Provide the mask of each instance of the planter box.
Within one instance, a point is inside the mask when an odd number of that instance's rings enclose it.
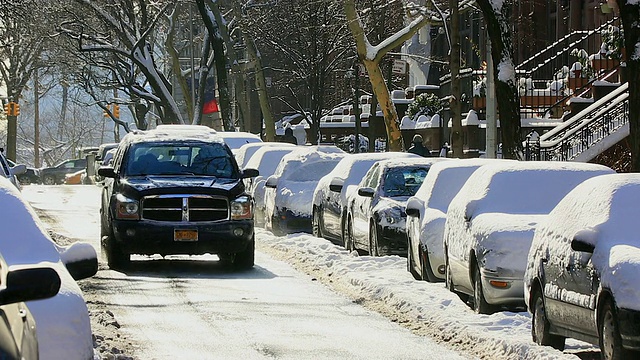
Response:
[[[568,87],[574,91],[574,92],[578,89],[580,89],[587,85],[589,81],[589,79],[580,77],[575,77],[577,78],[569,78],[568,81]]]
[[[521,106],[532,107],[550,107],[559,101],[565,96],[555,95],[526,95],[520,97]]]

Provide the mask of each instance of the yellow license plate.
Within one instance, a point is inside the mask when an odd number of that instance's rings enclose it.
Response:
[[[174,241],[184,241],[188,242],[193,241],[198,241],[198,232],[197,230],[189,229],[175,229],[174,232]]]

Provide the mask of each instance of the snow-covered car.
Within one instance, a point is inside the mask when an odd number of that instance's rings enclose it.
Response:
[[[57,295],[44,300],[28,301],[27,304],[37,323],[36,331],[38,339],[40,359],[82,359],[86,360],[93,359],[93,344],[90,320],[87,307],[81,291],[76,281],[93,276],[97,271],[98,264],[96,251],[91,244],[76,242],[68,246],[62,246],[55,243],[32,208],[22,197],[20,193],[8,180],[0,178],[0,234],[0,250],[9,266],[45,262],[57,272],[61,280],[61,288]]]
[[[255,142],[249,143],[243,145],[233,153],[239,166],[242,169],[246,167],[248,162],[258,149],[265,147],[270,147],[274,146],[279,147],[293,147],[294,149],[295,145],[289,143],[277,142]]]
[[[248,191],[254,200],[254,224],[257,226],[264,226],[265,222],[265,184],[268,177],[274,174],[277,167],[281,159],[287,154],[296,149],[296,146],[289,144],[283,144],[286,146],[269,146],[258,149],[247,163],[248,168],[257,169],[260,175],[254,178],[248,179]]]
[[[24,302],[50,298],[58,293],[61,282],[56,270],[43,264],[33,265],[16,266],[9,268],[4,259],[0,255],[0,314],[2,314],[2,321],[0,321],[0,359],[39,359],[38,343],[35,320],[28,307]]]
[[[320,179],[313,193],[312,206],[312,231],[315,236],[322,237],[339,245],[344,245],[345,225],[347,206],[346,198],[348,189],[358,184],[374,163],[380,160],[390,159],[413,158],[420,159],[420,156],[402,152],[381,152],[377,153],[361,153],[348,155],[328,174]]]
[[[292,232],[311,232],[311,201],[315,187],[320,179],[331,171],[347,154],[335,146],[298,146],[295,150],[284,156],[279,163],[274,174],[267,178],[265,185],[265,227],[278,235],[282,235]]]
[[[444,280],[445,268],[443,248],[443,236],[447,211],[451,201],[474,171],[479,167],[494,161],[507,161],[492,159],[474,158],[472,159],[452,159],[446,162],[440,162],[432,165],[422,185],[414,196],[410,197],[406,206],[406,229],[408,245],[407,269],[416,279],[437,282]]]
[[[637,210],[640,203],[640,174],[615,174],[595,177],[585,181],[564,197],[536,230],[533,240],[524,277],[526,302],[532,315],[532,335],[535,342],[563,350],[566,337],[576,338],[600,346],[602,359],[626,359],[637,358],[640,347],[640,297],[638,282],[640,275],[640,240],[637,229],[638,221]]]
[[[406,256],[407,250],[405,205],[408,198],[416,193],[426,177],[431,165],[437,162],[449,160],[445,158],[423,158],[419,159],[402,159],[384,160],[376,162],[365,175],[358,185],[355,191],[347,196],[347,206],[345,248],[351,251],[368,252],[371,256],[390,255]]]
[[[443,240],[445,257],[445,286],[463,297],[467,294],[476,313],[491,313],[501,308],[517,310],[524,308],[523,279],[530,247],[536,227],[568,192],[586,179],[600,175],[614,173],[612,169],[601,165],[585,163],[546,161],[506,161],[483,165],[475,171],[452,200],[448,209]]]
[[[216,132],[220,138],[221,137],[234,154],[240,149],[240,147],[246,144],[253,143],[263,142],[259,135],[247,132],[221,131]]]

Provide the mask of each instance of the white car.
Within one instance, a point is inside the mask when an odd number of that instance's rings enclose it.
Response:
[[[549,161],[508,161],[489,164],[480,167],[473,173],[449,205],[444,232],[445,273],[445,286],[463,297],[467,295],[477,313],[491,313],[501,308],[516,310],[524,309],[523,278],[530,246],[538,223],[543,220],[561,199],[578,184],[591,177],[613,173],[612,169],[601,165],[585,163]]]
[[[268,178],[265,184],[266,189],[265,198],[265,216],[266,228],[278,235],[282,235],[292,232],[311,232],[311,201],[313,192],[319,180],[333,169],[347,154],[335,146],[299,146],[295,150],[283,157],[273,175]]]
[[[265,147],[270,147],[274,146],[279,147],[288,147],[295,148],[295,145],[289,143],[277,142],[251,142],[243,145],[235,151],[234,150],[234,155],[236,159],[238,166],[242,169],[246,167],[248,162],[258,149]]]
[[[638,234],[638,205],[640,201],[640,174],[614,174],[595,177],[580,184],[562,200],[536,230],[530,251],[524,278],[525,300],[532,315],[532,334],[534,342],[564,350],[565,337],[576,338],[600,346],[602,359],[630,359],[639,357],[637,351],[640,347],[640,297],[638,282],[640,275],[640,238]]]
[[[264,226],[265,220],[265,184],[268,177],[274,174],[277,167],[283,157],[296,149],[296,146],[287,144],[292,146],[270,146],[258,149],[247,163],[247,168],[258,169],[260,176],[250,179],[246,179],[248,184],[247,191],[251,194],[254,201],[254,225],[259,226]]]
[[[77,242],[68,247],[63,247],[53,242],[44,226],[31,207],[22,197],[19,191],[6,179],[0,177],[0,231],[0,250],[9,266],[46,262],[57,271],[61,281],[59,294],[47,299],[26,302],[36,321],[39,346],[40,360],[78,359],[87,360],[94,358],[92,334],[90,320],[87,307],[81,291],[76,281],[92,276],[97,272],[97,253],[91,244]]]
[[[320,180],[313,194],[312,204],[313,220],[313,234],[331,241],[340,245],[344,245],[345,225],[347,206],[347,190],[358,184],[374,163],[380,160],[390,159],[413,158],[420,159],[422,156],[401,152],[380,152],[378,153],[361,153],[348,155],[328,174]]]
[[[472,158],[474,159],[451,159],[450,161],[437,163],[432,165],[422,185],[414,196],[410,197],[407,202],[406,211],[407,216],[406,229],[408,244],[407,269],[416,279],[432,282],[443,281],[445,273],[443,245],[443,236],[447,211],[451,201],[474,171],[481,166],[496,161],[508,161],[504,160]]]

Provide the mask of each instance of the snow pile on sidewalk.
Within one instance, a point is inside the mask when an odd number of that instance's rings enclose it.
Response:
[[[484,358],[497,359],[578,359],[570,352],[590,352],[596,349],[591,345],[568,339],[565,353],[546,347],[539,346],[532,342],[530,325],[531,319],[528,313],[501,312],[490,315],[477,315],[454,294],[445,289],[442,283],[434,284],[415,280],[406,269],[406,258],[395,256],[376,257],[360,256],[355,252],[351,253],[323,239],[306,234],[294,234],[282,237],[277,237],[262,229],[256,229],[257,249],[289,263],[353,298],[357,302],[373,308],[419,334],[430,336],[468,353]]]

